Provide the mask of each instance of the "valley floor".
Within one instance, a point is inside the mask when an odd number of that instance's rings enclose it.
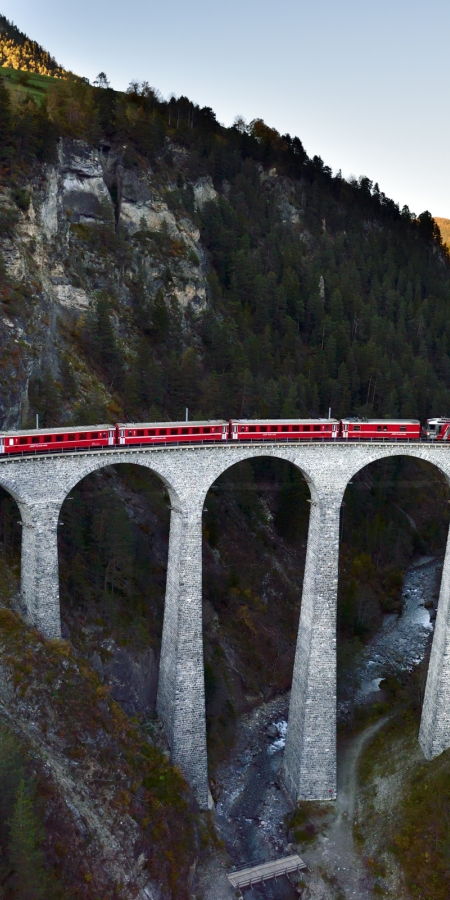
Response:
[[[240,719],[237,741],[227,761],[217,769],[215,787],[215,821],[218,834],[226,851],[207,866],[201,879],[203,900],[225,900],[236,896],[226,880],[226,868],[255,864],[264,859],[281,857],[297,850],[309,869],[290,880],[283,878],[245,892],[245,900],[351,900],[368,900],[380,896],[396,900],[409,900],[410,896],[397,855],[390,849],[398,829],[398,811],[413,768],[423,762],[414,721],[405,722],[402,707],[394,704],[376,719],[376,714],[355,732],[340,735],[338,742],[338,796],[335,804],[303,804],[304,819],[299,832],[292,817],[292,806],[283,791],[280,779],[289,698],[285,695],[261,705]],[[411,660],[417,663],[424,653],[431,636],[430,618],[424,606],[435,590],[435,572],[441,566],[438,560],[424,559],[410,569],[405,578],[405,615],[398,618],[398,632],[402,638],[407,618],[410,642],[400,641],[395,660],[400,672],[411,669]],[[374,658],[378,665],[393,654],[380,652],[380,641],[395,643],[395,629],[391,617],[364,653],[361,665],[366,672],[365,679],[374,677]],[[364,692],[364,676],[362,672],[359,700],[372,701],[383,695]],[[430,893],[425,899],[434,900]]]

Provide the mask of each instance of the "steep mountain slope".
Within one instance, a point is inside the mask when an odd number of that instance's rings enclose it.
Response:
[[[332,174],[319,157],[309,160],[298,137],[282,136],[259,120],[223,129],[209,108],[200,109],[183,97],[165,102],[150,85],[133,83],[125,95],[71,77],[43,81],[39,99],[30,86],[0,81],[0,210],[1,292],[0,428],[33,424],[37,413],[41,424],[183,418],[187,406],[191,417],[272,416],[371,414],[425,417],[450,410],[450,263],[439,231],[429,212],[415,220],[406,208],[401,211],[366,178],[350,183]],[[289,688],[299,609],[308,512],[306,487],[296,472],[264,462],[227,473],[208,495],[204,520],[205,669],[211,773],[228,751],[238,715],[264,699]],[[71,641],[70,666],[86,665],[85,679],[102,699],[106,688],[140,724],[139,740],[150,733],[163,607],[168,511],[164,489],[140,473],[117,467],[79,484],[65,505],[60,547],[64,634]],[[448,515],[447,490],[435,472],[397,462],[357,475],[345,498],[339,630],[350,649],[379,626],[383,612],[398,608],[402,569],[416,552],[442,552]],[[3,603],[11,601],[17,576],[18,516],[9,498],[2,497],[0,524]],[[199,846],[193,837],[184,851],[182,874],[168,862],[164,899],[195,862]],[[44,666],[36,674],[37,701],[54,717]],[[48,752],[65,755],[66,725],[57,719],[62,734]],[[126,785],[133,804],[140,807],[140,786]],[[195,834],[194,813],[186,811],[186,833]],[[28,705],[25,701],[19,730],[24,740]],[[118,741],[119,768],[130,749]],[[22,638],[39,652],[36,635]],[[141,832],[132,849],[140,858]],[[108,733],[111,712],[102,707]],[[127,695],[123,681],[136,679]]]
[[[39,412],[48,423],[60,415],[69,419],[88,406],[128,418],[179,417],[187,405],[195,416],[327,414],[329,406],[337,416],[355,412],[424,417],[450,406],[448,339],[449,266],[439,231],[428,212],[414,221],[365,180],[351,185],[330,173],[319,159],[308,161],[298,139],[282,138],[258,121],[244,130],[221,128],[209,110],[198,110],[183,98],[164,104],[150,88],[134,85],[126,96],[70,80],[50,87],[46,108],[37,107],[31,99],[16,103],[10,132],[4,140],[3,254],[10,287],[5,287],[4,307],[13,327],[40,329],[35,314],[48,306],[50,327],[39,353],[39,368],[46,367],[45,390],[39,387],[38,364],[22,343],[14,404],[0,391],[4,421],[13,424]],[[58,400],[47,413],[45,393],[50,389]]]
[[[435,221],[439,227],[443,241],[447,247],[450,245],[450,219],[435,217]]]
[[[62,67],[58,65],[48,52],[36,42],[31,40],[4,16],[0,14],[0,66],[13,68],[25,72],[29,72],[58,77],[64,77],[68,74]]]

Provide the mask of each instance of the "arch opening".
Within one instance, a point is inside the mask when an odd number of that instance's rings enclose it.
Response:
[[[227,468],[216,480],[206,495],[203,513],[203,603],[206,711],[209,768],[214,787],[217,768],[223,763],[238,736],[237,722],[240,716],[263,704],[269,704],[267,717],[283,718],[287,716],[289,690],[291,686],[300,610],[310,505],[310,489],[300,469],[291,462],[261,453]],[[260,736],[255,732],[254,741],[256,746]]]
[[[138,715],[149,721],[155,711],[164,609],[170,512],[170,505],[167,490],[161,479],[148,467],[124,463],[99,469],[86,476],[72,488],[61,507],[58,540],[62,634],[82,650],[111,689],[111,694],[130,715]]]
[[[352,724],[358,706],[379,700],[391,704],[403,699],[420,719],[432,641],[432,631],[437,611],[442,565],[448,536],[450,489],[446,478],[437,465],[414,457],[399,454],[369,464],[354,474],[345,491],[341,510],[339,576],[337,615],[338,719]],[[421,560],[425,563],[425,567],[415,566]],[[420,657],[420,664],[413,664]]]
[[[4,488],[0,485],[0,605],[9,608],[19,610],[23,612],[20,595],[21,565],[22,519],[20,509],[14,497]]]

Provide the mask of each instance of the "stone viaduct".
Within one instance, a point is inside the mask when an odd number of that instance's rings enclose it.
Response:
[[[22,603],[26,618],[48,638],[60,638],[57,528],[61,507],[70,490],[87,475],[106,466],[125,463],[147,467],[160,477],[171,499],[171,517],[165,607],[157,705],[171,749],[172,757],[189,782],[202,808],[208,806],[208,790],[202,628],[202,513],[206,494],[216,479],[229,467],[248,458],[267,456],[289,461],[301,471],[309,486],[311,508],[299,630],[293,676],[284,767],[284,780],[293,799],[333,799],[336,795],[336,619],[340,507],[347,484],[360,469],[377,460],[402,455],[426,461],[437,467],[450,482],[450,446],[420,443],[408,445],[372,443],[357,445],[340,442],[311,445],[280,443],[243,445],[231,444],[189,447],[119,449],[0,459],[0,483],[17,501],[22,517]],[[425,757],[431,759],[450,746],[450,545],[448,541],[419,738]]]

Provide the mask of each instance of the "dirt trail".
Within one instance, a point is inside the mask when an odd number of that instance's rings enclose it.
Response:
[[[282,823],[291,806],[279,783],[279,771],[282,761],[282,751],[270,754],[268,750],[271,738],[267,736],[268,724],[284,714],[287,700],[279,698],[253,712],[241,725],[239,738],[230,759],[219,774],[221,793],[216,809],[216,825],[233,863],[238,865],[252,865],[264,858],[283,856],[294,850],[294,845],[288,843]],[[365,869],[354,846],[352,829],[354,820],[358,762],[361,752],[387,720],[387,716],[366,728],[359,735],[340,739],[338,745],[338,797],[327,820],[320,823],[320,833],[314,845],[299,849],[310,870],[302,876],[303,890],[299,884],[296,889],[286,878],[245,892],[246,900],[288,900],[297,896],[310,900],[372,900],[372,878]],[[214,892],[205,891],[206,900],[213,900]]]
[[[338,747],[338,789],[334,815],[332,819],[313,847],[302,851],[301,855],[310,869],[310,875],[307,880],[313,900],[326,900],[338,897],[347,900],[372,900],[373,896],[371,878],[365,870],[354,846],[353,833],[358,761],[362,751],[375,735],[386,723],[389,717],[385,716],[356,736],[341,740]],[[319,875],[322,870],[326,873],[327,880],[323,882]],[[327,883],[329,877],[332,884]]]

